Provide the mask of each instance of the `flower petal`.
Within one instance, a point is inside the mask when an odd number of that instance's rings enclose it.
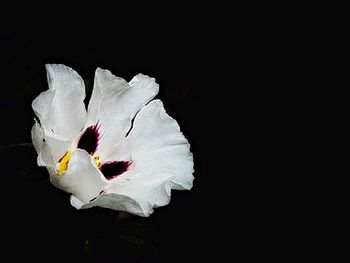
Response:
[[[70,145],[70,141],[64,140],[57,138],[54,134],[50,134],[44,135],[47,133],[35,119],[35,123],[32,128],[31,132],[33,145],[38,154],[38,159],[37,159],[39,167],[40,166],[50,167],[54,167],[60,157],[65,153]],[[51,148],[55,150],[55,155],[52,154]]]
[[[35,118],[35,123],[32,128],[31,133],[31,134],[33,145],[38,154],[40,153],[42,146],[42,145],[44,142],[44,134],[42,129],[40,125]]]
[[[45,146],[49,148],[51,153],[53,163],[56,164],[67,151],[68,151],[71,146],[71,140],[59,136],[49,132],[44,128],[44,132]]]
[[[107,194],[99,197],[94,201],[89,204],[81,208],[86,208],[97,205],[114,209],[125,211],[143,216],[149,216],[153,211],[153,207],[166,205],[170,200],[170,195],[171,189],[189,189],[192,187],[193,175],[193,158],[189,148],[190,147],[186,139],[181,132],[177,122],[166,113],[160,100],[154,100],[142,109],[135,118],[134,126],[130,133],[121,143],[113,154],[107,159],[114,160],[131,160],[132,164],[132,168],[127,172],[114,179],[107,187]],[[126,210],[130,205],[134,210]],[[130,200],[134,200],[131,205]]]
[[[172,182],[175,178],[175,175],[166,175],[169,177],[165,177],[163,173],[156,172],[152,173],[144,173],[134,174],[134,177],[130,180],[129,184],[121,183],[117,181],[113,184],[110,184],[108,188],[107,187],[107,192],[115,193],[120,195],[127,196],[131,199],[138,204],[139,211],[137,211],[137,215],[145,216],[146,217],[153,213],[153,207],[158,207],[166,205],[170,202],[171,189],[173,188],[174,183]]]
[[[51,182],[57,187],[67,192],[72,194],[81,201],[86,203],[100,194],[101,191],[103,191],[107,184],[107,182],[102,175],[99,170],[95,167],[93,163],[90,155],[84,150],[77,149],[73,154],[69,162],[67,172],[61,175],[54,175],[50,177]]]
[[[71,204],[78,209],[86,209],[97,206],[111,209],[119,211],[123,211],[140,216],[147,217],[153,213],[153,207],[158,207],[166,205],[170,202],[171,189],[174,188],[170,178],[165,178],[160,174],[154,173],[156,174],[148,175],[144,174],[140,175],[135,174],[133,175],[139,179],[127,185],[122,183],[111,184],[107,187],[107,191],[112,193],[109,193],[100,195],[95,199],[89,203],[85,203],[72,197],[71,200]],[[156,179],[146,181],[141,179],[141,177],[154,178]]]
[[[32,105],[33,109],[40,121],[41,126],[48,131],[54,134],[62,137],[71,141],[80,132],[84,125],[86,118],[86,110],[83,101],[85,97],[85,89],[83,81],[79,75],[72,69],[63,65],[49,64],[46,66],[49,88],[47,91],[43,92],[33,101]]]
[[[70,202],[71,201],[72,206],[78,209],[86,209],[91,208],[96,206],[101,207],[107,208],[119,211],[126,211],[132,214],[135,214],[141,216],[146,216],[143,212],[142,208],[139,205],[136,201],[127,196],[125,196],[118,194],[109,194],[105,195],[102,195],[98,196],[95,200],[90,202],[91,203],[85,203],[76,198],[77,197],[71,196]]]
[[[37,162],[38,166],[42,166],[47,168],[49,169],[50,167],[53,171],[55,167],[55,163],[53,159],[51,150],[47,143],[43,143],[42,146],[42,147],[38,155]]]
[[[98,121],[101,125],[101,138],[97,153],[102,159],[107,155],[112,145],[117,145],[125,137],[131,126],[131,122],[137,112],[153,98],[158,92],[159,88],[155,80],[147,76],[140,74],[136,76],[128,83],[123,79],[116,77],[110,71],[97,68],[95,75],[94,87],[91,99],[89,103],[88,112],[88,120],[85,127],[96,124]]]
[[[141,173],[151,173],[160,172],[165,174],[169,173],[171,176],[175,175],[174,183],[176,183],[179,189],[189,189],[192,187],[193,175],[193,157],[190,151],[190,145],[180,130],[178,123],[166,113],[161,100],[154,100],[141,110],[137,115],[134,122],[134,126],[130,133],[114,152],[108,159],[115,160],[131,160],[134,165],[134,169]]]

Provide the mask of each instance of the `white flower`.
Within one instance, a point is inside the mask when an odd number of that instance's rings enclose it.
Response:
[[[43,92],[33,101],[32,106],[38,118],[32,129],[32,140],[38,155],[38,165],[46,167],[50,174],[50,181],[57,187],[71,194],[71,203],[77,210],[98,206],[131,213],[141,216],[149,216],[153,211],[153,207],[165,206],[170,200],[171,189],[183,190],[192,188],[193,174],[193,160],[189,144],[181,132],[177,122],[166,113],[160,100],[152,100],[158,92],[159,87],[155,80],[142,74],[137,75],[128,83],[124,79],[114,76],[110,71],[97,68],[95,75],[94,87],[87,112],[84,105],[85,89],[83,79],[73,70],[65,65],[46,65],[49,87],[47,91]]]

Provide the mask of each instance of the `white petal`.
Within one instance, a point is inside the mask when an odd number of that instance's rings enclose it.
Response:
[[[128,83],[122,78],[117,77],[113,75],[110,71],[101,69],[102,68],[97,68],[95,74],[94,86],[90,101],[89,100],[88,113],[88,123],[93,123],[97,121],[99,117],[98,114],[100,110],[101,104],[104,100],[109,99],[109,97],[119,93],[129,88]]]
[[[56,165],[58,162],[70,148],[72,143],[71,140],[69,140],[51,133],[50,133],[44,129],[45,139],[47,145],[50,149],[52,156],[53,161]]]
[[[35,118],[35,123],[32,128],[31,133],[32,140],[34,147],[38,154],[40,153],[42,147],[44,136],[43,131],[39,123],[38,123]]]
[[[94,87],[88,110],[88,119],[86,127],[96,123],[98,120],[101,125],[100,131],[102,136],[99,145],[97,153],[102,159],[107,155],[112,145],[117,145],[123,139],[130,128],[132,120],[137,112],[153,98],[158,92],[159,88],[157,83],[152,79],[147,76],[140,74],[136,76],[128,83],[123,79],[116,77],[109,71],[98,68],[95,74],[95,78]]]
[[[85,203],[85,204],[78,199],[72,196],[71,199],[71,205],[78,209],[86,209],[91,208],[97,206],[111,209],[119,211],[125,211],[130,213],[133,214],[141,216],[149,216],[149,214],[145,214],[144,212],[138,203],[130,197],[111,193],[113,194],[107,194],[98,196],[95,200],[89,203]]]
[[[94,165],[89,154],[84,150],[77,149],[77,151],[73,153],[68,165],[68,171],[62,175],[54,175],[50,177],[51,182],[57,187],[69,193],[71,193],[77,198],[83,202],[87,203],[92,199],[99,195],[100,192],[104,189],[107,184],[107,181],[100,172]]]
[[[131,199],[138,204],[139,210],[137,211],[137,215],[146,216],[146,217],[153,213],[153,207],[158,207],[162,206],[167,205],[170,201],[171,190],[173,185],[172,181],[176,176],[168,174],[165,177],[163,173],[154,172],[150,174],[145,173],[139,174],[134,174],[135,177],[128,184],[116,182],[108,186],[107,192],[115,193],[120,195],[127,196]],[[126,211],[132,213],[132,211]]]
[[[50,64],[46,66],[49,88],[47,91],[43,92],[33,101],[32,105],[33,109],[40,121],[42,127],[56,135],[66,139],[71,140],[80,132],[84,125],[86,118],[86,111],[83,101],[85,97],[85,89],[83,81],[79,75],[72,69],[63,65]]]
[[[116,195],[106,195],[104,198],[100,197],[89,206],[97,205],[114,209],[120,210],[120,205],[124,207],[124,211],[140,215],[147,216],[153,212],[152,208],[165,205],[170,201],[170,195],[171,189],[189,189],[192,187],[193,175],[193,158],[189,148],[189,144],[181,132],[177,122],[166,113],[160,100],[156,100],[151,102],[138,113],[135,119],[134,126],[127,138],[118,146],[114,154],[110,156],[109,160],[131,160],[133,165],[130,171],[117,177],[107,188],[107,193],[113,193]],[[133,210],[126,210],[131,200],[138,205],[132,205]],[[130,199],[121,199],[120,196],[129,196]],[[108,200],[118,197],[118,201]],[[139,210],[135,210],[137,206]]]
[[[84,204],[87,204],[83,202],[77,198],[73,195],[70,196],[70,201],[71,205],[77,209],[81,209]]]
[[[57,161],[56,163],[53,159],[51,150],[47,143],[43,143],[42,146],[42,147],[38,155],[37,162],[38,166],[42,166],[47,168],[52,167],[50,168],[55,168]]]
[[[111,160],[131,160],[134,164],[134,169],[140,173],[153,173],[158,172],[175,174],[174,182],[184,189],[189,189],[192,187],[193,175],[193,157],[190,151],[190,145],[180,130],[180,128],[176,121],[165,112],[162,102],[159,100],[154,100],[141,110],[137,115],[134,122],[134,126],[127,138],[117,147],[114,153],[108,158]]]
[[[48,132],[43,129],[39,123],[35,119],[35,123],[33,126],[31,131],[32,139],[33,144],[38,154],[38,165],[48,167],[55,167],[55,165],[68,149],[71,143],[70,141],[66,139],[58,138],[57,135]]]

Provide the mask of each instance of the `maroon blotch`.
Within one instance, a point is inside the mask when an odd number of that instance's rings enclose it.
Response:
[[[100,126],[98,122],[97,124],[87,127],[83,134],[82,134],[80,138],[77,146],[78,148],[86,150],[90,155],[93,155],[96,151],[98,147],[98,143],[100,139],[101,136],[99,132],[99,130]]]
[[[127,171],[132,162],[129,161],[112,161],[114,162],[109,162],[102,164],[102,166],[100,168],[101,171],[105,177],[105,178],[109,180],[114,178],[119,175]]]

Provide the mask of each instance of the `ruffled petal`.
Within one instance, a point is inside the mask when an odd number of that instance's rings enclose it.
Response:
[[[85,203],[73,196],[72,195],[70,200],[72,206],[78,209],[86,209],[91,208],[96,206],[101,207],[107,208],[119,211],[125,211],[130,213],[133,214],[141,216],[149,216],[145,214],[140,206],[136,201],[129,197],[118,194],[104,194],[106,195],[101,195],[99,196],[94,200],[88,203]]]
[[[51,183],[57,187],[67,192],[72,194],[82,202],[87,203],[91,200],[99,195],[101,191],[105,189],[107,182],[103,176],[93,163],[91,156],[87,152],[83,150],[78,149],[73,153],[69,163],[67,172],[61,175],[54,175],[50,176]]]
[[[151,102],[138,113],[135,119],[134,126],[130,133],[120,145],[116,148],[114,153],[110,155],[108,159],[115,160],[131,160],[134,165],[134,170],[141,173],[147,173],[151,174],[157,172],[168,174],[171,176],[175,175],[174,181],[178,186],[178,188],[189,189],[192,187],[193,175],[193,157],[190,151],[190,146],[187,140],[182,133],[176,120],[171,117],[166,113],[161,100],[155,100]]]
[[[140,74],[136,76],[128,83],[123,79],[116,77],[110,71],[97,68],[95,76],[94,88],[88,109],[88,119],[86,127],[100,123],[100,130],[101,138],[98,146],[97,155],[103,159],[113,149],[112,145],[117,145],[125,137],[131,126],[131,122],[137,112],[153,98],[158,92],[159,88],[155,80],[147,76]]]
[[[48,132],[66,139],[71,140],[76,137],[83,127],[86,120],[86,110],[83,101],[85,97],[85,90],[84,83],[80,76],[72,69],[63,65],[49,64],[46,66],[49,88],[47,91],[43,92],[33,101],[32,105],[33,109],[40,121],[41,126]]]
[[[53,159],[51,150],[47,143],[43,143],[40,151],[38,155],[37,162],[38,166],[42,166],[47,168],[51,167],[50,168],[54,169],[55,167],[55,163]]]
[[[39,123],[35,119],[35,123],[32,128],[31,132],[33,145],[38,154],[38,158],[37,160],[39,166],[51,167],[55,167],[56,163],[67,150],[70,146],[71,142],[64,138],[60,138],[56,135],[48,132],[43,129]]]
[[[66,152],[70,149],[72,142],[72,141],[63,137],[58,136],[49,132],[44,129],[44,133],[45,145],[50,149],[53,162],[56,164]]]
[[[113,199],[115,193],[118,195],[126,196],[133,200],[133,202],[137,204],[138,209],[136,214],[142,216],[147,217],[153,213],[153,208],[162,206],[167,205],[170,201],[171,193],[171,189],[175,189],[173,181],[176,176],[168,173],[166,177],[163,173],[155,172],[153,173],[134,173],[132,178],[127,185],[125,182],[119,181],[109,185],[107,189],[107,193],[112,193],[111,196]],[[134,211],[130,211],[122,210],[131,213],[135,213]]]
[[[31,133],[31,134],[33,145],[38,154],[40,153],[42,146],[44,142],[44,134],[42,129],[40,125],[35,118],[35,123],[32,128]]]
[[[153,211],[153,207],[163,206],[169,203],[170,199],[171,189],[189,189],[192,187],[193,175],[193,158],[189,148],[191,147],[181,132],[177,122],[166,113],[160,100],[154,100],[142,109],[135,118],[134,127],[126,138],[119,144],[114,153],[110,155],[108,159],[113,160],[130,160],[132,163],[132,168],[127,172],[119,176],[111,181],[107,188],[107,194],[101,196],[89,204],[81,208],[87,208],[93,206],[100,206],[123,211],[143,216],[149,216]],[[130,205],[133,210],[127,210]]]

